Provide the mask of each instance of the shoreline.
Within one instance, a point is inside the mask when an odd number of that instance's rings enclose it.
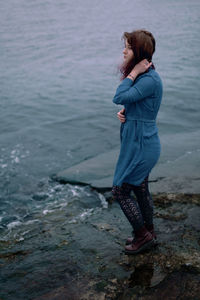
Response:
[[[119,150],[114,149],[86,160],[52,175],[52,179],[61,183],[66,183],[82,185],[88,185],[100,192],[109,191],[112,187],[113,176],[116,163],[118,156]],[[194,167],[193,162],[194,156],[192,159],[188,159],[185,162],[184,158],[168,163],[166,169],[166,164],[158,163],[152,171],[149,178],[150,188],[152,193],[181,193],[200,194],[200,175],[198,162]],[[200,151],[195,153],[195,158],[197,162],[200,161]]]

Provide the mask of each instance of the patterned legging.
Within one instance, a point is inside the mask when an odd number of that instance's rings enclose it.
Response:
[[[122,210],[132,226],[134,231],[136,231],[146,224],[147,225],[153,225],[153,201],[148,188],[148,177],[146,177],[144,181],[138,186],[135,186],[127,183],[123,183],[122,187],[117,186],[113,186],[112,191],[114,199],[118,201]],[[131,193],[133,191],[136,197],[137,202]]]

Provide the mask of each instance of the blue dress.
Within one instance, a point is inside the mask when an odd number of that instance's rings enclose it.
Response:
[[[121,124],[120,133],[121,145],[120,152],[114,175],[113,186],[120,186],[124,183],[128,183],[134,185],[140,185],[149,174],[159,159],[161,147],[156,122],[157,114],[161,103],[163,90],[161,78],[157,72],[151,66],[147,73],[144,73],[135,79],[134,83],[130,78],[125,78],[121,83],[117,89],[113,101],[116,105],[124,105],[125,111],[126,122]]]

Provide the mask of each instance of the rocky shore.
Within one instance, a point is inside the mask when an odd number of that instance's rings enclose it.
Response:
[[[155,206],[155,225],[159,243],[157,247],[135,256],[125,255],[123,251],[126,238],[130,235],[131,229],[129,224],[116,202],[113,202],[110,191],[106,191],[103,195],[108,202],[108,207],[82,221],[64,225],[61,221],[66,217],[66,212],[51,216],[52,221],[44,222],[37,233],[24,241],[1,242],[0,247],[1,285],[0,300],[14,299],[55,300],[91,300],[96,299],[101,300],[167,299],[199,299],[200,291],[200,198],[200,194],[175,194],[159,193],[153,195]]]
[[[0,265],[1,269],[0,282],[0,300],[91,300],[146,300],[199,299],[200,291],[200,187],[199,169],[196,165],[192,170],[193,177],[185,178],[183,169],[184,165],[174,162],[171,168],[166,169],[161,163],[150,176],[150,189],[153,194],[155,228],[158,239],[158,245],[150,250],[135,256],[125,255],[124,251],[125,241],[131,233],[131,227],[121,210],[118,203],[114,202],[111,195],[111,189],[114,166],[119,152],[113,150],[82,162],[52,176],[53,182],[57,181],[60,185],[67,184],[75,185],[80,190],[81,186],[85,186],[84,198],[88,194],[88,199],[75,196],[67,200],[62,209],[52,209],[43,213],[35,215],[36,223],[30,221],[24,238],[16,238],[0,240]],[[174,178],[174,168],[178,168],[180,176]],[[45,197],[38,196],[38,201],[45,201]],[[76,195],[76,188],[72,194]]]

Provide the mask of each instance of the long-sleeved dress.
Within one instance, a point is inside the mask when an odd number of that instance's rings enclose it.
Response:
[[[156,122],[157,114],[161,103],[163,90],[161,78],[157,72],[151,66],[147,73],[144,73],[135,79],[134,83],[130,78],[125,78],[121,83],[117,89],[113,101],[116,104],[124,105],[126,122],[121,124],[120,133],[121,145],[120,152],[114,175],[113,186],[120,186],[124,183],[128,183],[134,185],[140,185],[149,174],[159,159],[161,147]]]

